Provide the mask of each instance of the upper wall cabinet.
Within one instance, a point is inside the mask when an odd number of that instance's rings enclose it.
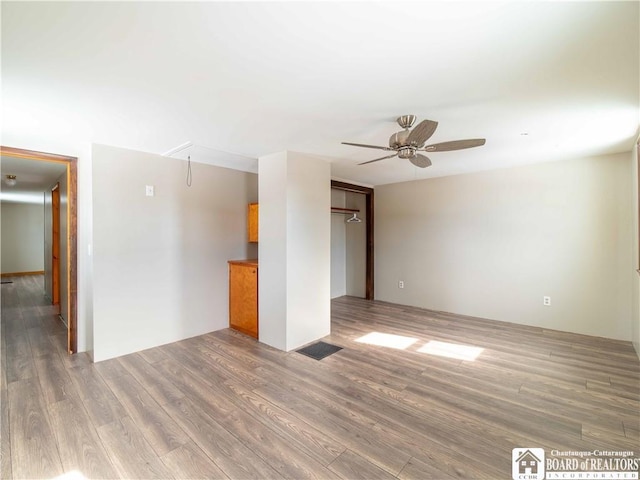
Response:
[[[258,225],[259,211],[259,207],[258,203],[252,203],[248,205],[248,242],[253,243],[258,243]]]

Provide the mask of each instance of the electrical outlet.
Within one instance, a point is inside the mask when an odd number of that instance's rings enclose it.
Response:
[[[146,185],[146,190],[145,188],[146,196],[154,197],[154,186],[150,185]]]
[[[543,299],[543,305],[546,306],[550,306],[551,304],[551,297],[549,296],[544,296]]]
[[[404,281],[400,280],[398,283],[398,288],[403,289],[404,287]]]

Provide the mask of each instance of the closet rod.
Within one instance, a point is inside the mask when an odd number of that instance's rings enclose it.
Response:
[[[336,207],[331,207],[331,210],[336,210],[342,212],[360,212],[360,210],[359,209],[355,209]],[[332,212],[335,213],[340,213],[338,212]]]

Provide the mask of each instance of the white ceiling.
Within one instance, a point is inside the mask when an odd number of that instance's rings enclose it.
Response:
[[[329,158],[334,177],[374,185],[537,162],[630,151],[639,126],[640,2],[372,2],[58,3],[2,2],[2,50],[3,144],[49,141],[58,145],[96,142],[162,154],[190,141],[200,151],[236,153],[242,168],[259,156],[288,149]],[[434,166],[421,170],[398,158],[358,167],[356,163],[382,156],[384,152],[341,145],[341,141],[382,144],[398,129],[394,119],[404,113],[440,122],[432,142],[481,137],[487,138],[486,146],[468,150],[430,154]]]

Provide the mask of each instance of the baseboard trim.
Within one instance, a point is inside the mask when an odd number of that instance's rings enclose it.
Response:
[[[44,271],[30,271],[28,272],[22,272],[6,273],[2,273],[0,274],[0,278],[18,276],[37,275],[41,275],[45,273]]]

